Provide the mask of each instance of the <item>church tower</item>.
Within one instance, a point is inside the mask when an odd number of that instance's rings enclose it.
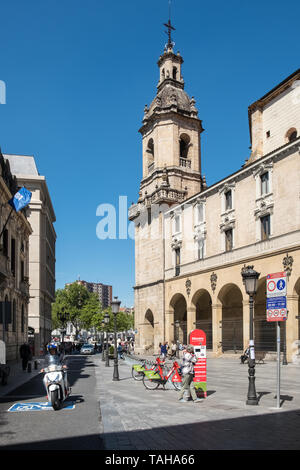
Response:
[[[178,51],[175,55],[170,31],[174,29],[170,21],[165,25],[168,29],[168,42],[163,53],[158,59],[159,77],[156,95],[150,106],[145,105],[142,127],[138,130],[142,136],[143,174],[140,186],[138,203],[131,206],[129,210],[129,219],[135,222],[135,327],[138,331],[136,338],[136,349],[141,352],[149,351],[153,348],[157,350],[159,342],[163,342],[165,338],[164,275],[164,223],[163,215],[165,211],[205,189],[205,178],[201,176],[201,143],[202,123],[198,116],[194,98],[190,98],[184,89],[182,70],[183,59]]]

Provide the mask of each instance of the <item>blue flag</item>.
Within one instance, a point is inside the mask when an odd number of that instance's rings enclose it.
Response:
[[[11,200],[7,202],[18,212],[29,204],[31,199],[32,193],[24,187],[22,187],[14,196]]]

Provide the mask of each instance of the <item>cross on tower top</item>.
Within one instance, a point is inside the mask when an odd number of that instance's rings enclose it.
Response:
[[[167,46],[168,48],[172,48],[174,44],[172,41],[171,34],[171,30],[174,30],[175,32],[175,28],[171,25],[171,0],[169,0],[169,18],[168,23],[164,23],[164,26],[166,26],[168,30],[169,31],[165,31],[168,36],[168,42]]]

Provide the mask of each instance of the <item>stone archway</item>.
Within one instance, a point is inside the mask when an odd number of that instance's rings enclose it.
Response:
[[[173,324],[174,332],[174,339],[175,341],[179,340],[182,344],[187,344],[188,339],[187,336],[187,303],[185,297],[181,294],[175,294],[171,300],[170,304],[170,308],[174,311],[174,320]],[[178,319],[179,323],[179,328],[176,327],[175,323]]]
[[[254,337],[255,349],[258,351],[262,351],[275,352],[277,349],[277,344],[276,339],[277,335],[276,330],[276,322],[268,322],[266,315],[266,277],[261,278],[258,281],[256,294],[254,298]],[[281,337],[281,347],[283,342]],[[282,334],[282,328],[281,331]]]
[[[222,306],[222,318],[221,322],[222,332],[222,352],[231,351],[242,351],[244,346],[243,343],[243,298],[241,290],[235,284],[229,283],[222,287],[219,293],[218,298]]]
[[[192,303],[195,307],[196,311],[196,321],[195,328],[203,330],[206,333],[207,349],[213,349],[212,324],[212,302],[211,297],[209,293],[206,289],[200,289],[193,295]]]

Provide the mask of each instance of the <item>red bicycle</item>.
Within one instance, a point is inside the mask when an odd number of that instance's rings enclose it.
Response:
[[[160,363],[160,364],[164,365],[164,360],[162,363],[158,357],[155,362],[157,363],[152,363],[145,360],[143,360],[141,364],[134,364],[132,367],[132,376],[136,381],[140,381],[143,379],[145,370],[146,371],[152,371],[156,369],[158,364]],[[150,367],[147,366],[150,365]]]
[[[155,369],[151,371],[144,371],[143,382],[144,386],[149,390],[153,390],[157,389],[159,385],[165,385],[170,378],[174,388],[178,391],[182,388],[182,381],[180,371],[180,367],[178,363],[174,361],[173,365],[169,372],[165,376],[162,366],[163,365],[158,358],[157,365]]]

